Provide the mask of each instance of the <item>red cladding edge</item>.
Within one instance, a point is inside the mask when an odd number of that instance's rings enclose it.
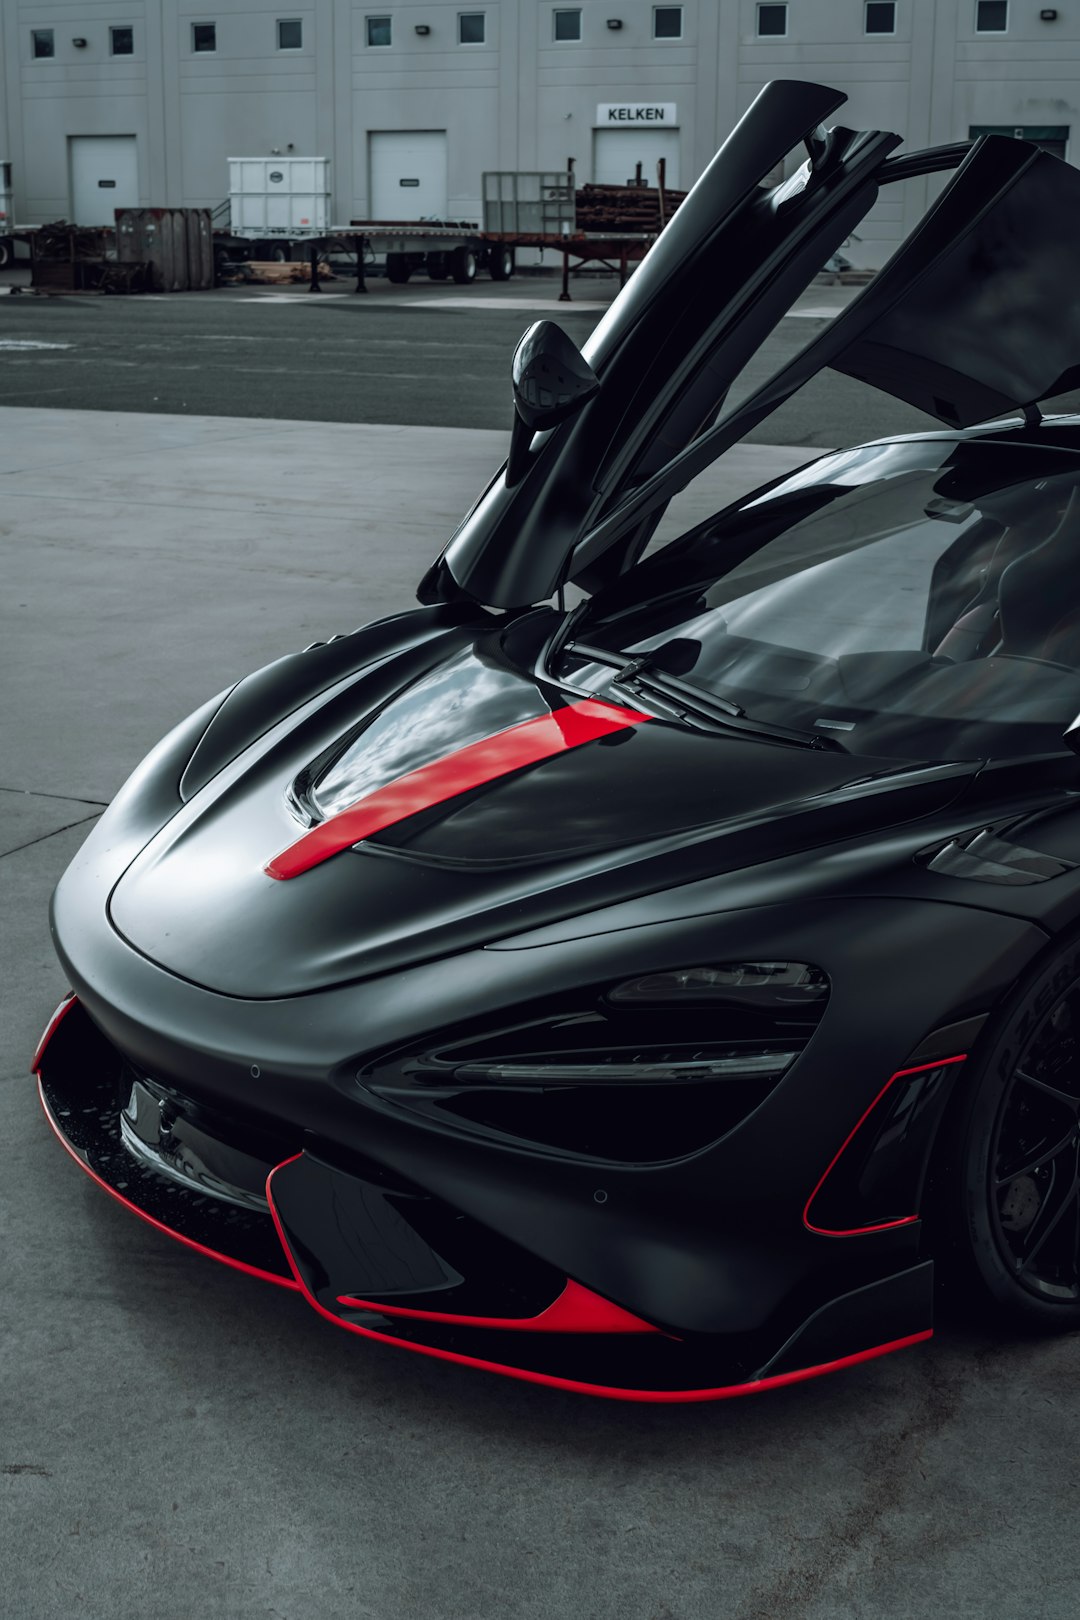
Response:
[[[295,1292],[298,1286],[292,1279],[253,1266],[200,1244],[164,1224],[135,1205],[96,1173],[67,1140],[51,1112],[39,1077],[38,1086],[39,1100],[51,1129],[65,1150],[79,1167],[100,1187],[125,1208],[155,1229],[201,1255],[219,1262],[230,1268]]]
[[[269,862],[264,871],[277,880],[291,879],[372,835],[412,815],[513,772],[603,736],[646,722],[649,715],[588,698],[509,728],[408,773],[365,796],[355,804],[309,830]]]
[[[911,1075],[959,1064],[966,1061],[966,1053],[900,1070],[893,1074],[857,1122],[830,1162],[807,1201],[803,1214],[804,1223],[807,1229],[817,1234],[833,1237],[847,1237],[883,1231],[912,1224],[920,1218],[917,1213],[875,1224],[843,1230],[833,1229],[816,1225],[811,1219],[812,1205],[845,1152],[896,1081]]]
[[[728,1399],[762,1392],[836,1372],[931,1339],[932,1328],[869,1348],[831,1362],[761,1378],[741,1384],[694,1390],[636,1390],[591,1384],[493,1362],[455,1352],[418,1344],[343,1320],[324,1307],[305,1286],[293,1259],[274,1204],[272,1185],[275,1172],[302,1155],[296,1155],[269,1173],[266,1186],[268,1205],[297,1286],[309,1305],[321,1316],[340,1327],[371,1340],[457,1364],[500,1374],[514,1379],[583,1394],[643,1403],[675,1404]],[[383,1313],[382,1306],[373,1307]]]
[[[38,1075],[44,1059],[47,1047],[63,1020],[78,1002],[74,992],[69,990],[59,1003],[50,1017],[41,1036],[31,1062],[30,1074]]]
[[[569,1278],[563,1291],[544,1311],[531,1318],[496,1318],[434,1312],[367,1301],[349,1296],[338,1296],[338,1303],[348,1308],[371,1310],[388,1317],[397,1317],[480,1328],[537,1332],[590,1333],[654,1333],[660,1330]]]

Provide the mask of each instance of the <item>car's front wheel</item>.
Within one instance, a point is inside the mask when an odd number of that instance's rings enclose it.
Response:
[[[959,1259],[997,1308],[1015,1323],[1050,1332],[1080,1327],[1080,941],[1073,941],[1020,989],[970,1071],[957,1114],[950,1176]]]

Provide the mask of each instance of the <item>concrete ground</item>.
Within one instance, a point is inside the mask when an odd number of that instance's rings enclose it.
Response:
[[[0,404],[174,414],[510,429],[512,409],[509,374],[512,351],[525,328],[542,316],[559,322],[578,344],[583,342],[617,290],[616,278],[583,276],[572,281],[572,303],[559,303],[559,279],[522,276],[503,284],[480,280],[469,288],[418,279],[400,287],[375,279],[367,296],[355,295],[351,279],[327,284],[326,292],[246,286],[159,297],[0,296]],[[824,446],[934,425],[929,418],[851,379],[826,373],[749,437],[756,442]],[[810,340],[856,290],[816,285],[810,288],[739,383],[747,389]],[[0,271],[0,290],[27,281],[25,268]]]
[[[927,1346],[812,1384],[715,1406],[670,1408],[596,1402],[456,1368],[337,1333],[295,1298],[217,1268],[135,1221],[77,1171],[45,1128],[26,1069],[38,1032],[65,985],[47,940],[47,895],[103,804],[153,740],[207,695],[269,658],[408,603],[416,580],[505,448],[503,431],[0,408],[0,691],[4,695],[0,784],[0,1216],[0,1614],[19,1620],[280,1620],[846,1620],[1066,1620],[1080,1609],[1075,1537],[1080,1478],[1080,1344],[1005,1339],[954,1323]],[[686,521],[810,453],[799,445],[749,445],[684,502]]]

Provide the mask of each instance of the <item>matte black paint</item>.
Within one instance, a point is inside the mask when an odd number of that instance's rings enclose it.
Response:
[[[696,454],[708,460],[720,441],[693,437],[721,404],[730,378],[887,180],[894,136],[814,129],[843,99],[823,86],[780,84],[765,90],[600,326],[585,354],[601,385],[570,418],[522,448],[519,482],[494,481],[424,582],[429,606],[283,660],[215,698],[162,742],[125,785],[69,867],[52,901],[53,940],[81,1003],[46,1049],[40,1081],[57,1126],[85,1163],[190,1240],[282,1269],[284,1253],[263,1215],[138,1167],[120,1145],[117,1112],[135,1077],[164,1113],[140,1127],[150,1157],[186,1135],[194,1162],[250,1191],[266,1169],[287,1255],[320,1307],[347,1323],[339,1293],[487,1317],[542,1311],[570,1278],[662,1331],[644,1335],[507,1333],[353,1311],[352,1321],[408,1343],[629,1392],[701,1389],[831,1361],[929,1330],[933,1237],[915,1217],[949,1100],[987,1018],[1080,917],[1080,764],[1069,748],[1024,760],[904,761],[788,744],[660,715],[420,812],[285,883],[266,876],[265,863],[298,835],[325,766],[376,723],[393,728],[401,697],[432,670],[458,671],[439,748],[454,748],[492,674],[542,711],[568,700],[540,653],[562,615],[534,607],[568,574],[615,593],[669,495]],[[766,1032],[799,1052],[787,1068],[689,1136],[666,1128],[645,1152],[596,1127],[619,1087],[572,1099],[538,1083],[525,1108],[485,1116],[469,1080],[420,1107],[409,1061],[539,1019],[594,1016],[621,981],[663,970],[748,961],[806,962],[828,977],[821,1023]],[[738,422],[767,409],[821,363],[842,363],[920,401],[950,373],[950,422],[1069,373],[1073,348],[1048,361],[1048,315],[1033,295],[1046,266],[1069,264],[1077,209],[1055,219],[1025,292],[1023,344],[987,357],[985,309],[920,343],[910,332],[955,285],[972,240],[985,252],[1000,219],[1040,218],[1072,184],[1017,143],[988,141],[971,153],[909,250]],[[983,833],[1014,846],[1041,881],[1014,883],[935,855]],[[1079,466],[1080,424],[994,427],[983,438]],[[704,1024],[653,1011],[643,1048],[709,1044]],[[759,178],[804,136],[812,159],[796,181],[767,194]],[[810,1230],[805,1207],[838,1150],[880,1096],[814,1209],[847,1238]],[[529,1126],[555,1103],[589,1114],[587,1132]],[[716,1042],[745,1037],[743,1013],[719,1001]]]

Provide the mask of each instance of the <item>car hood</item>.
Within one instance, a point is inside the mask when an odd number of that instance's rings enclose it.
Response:
[[[723,873],[929,813],[954,795],[961,783],[913,780],[888,763],[721,733],[708,733],[558,690],[510,668],[496,668],[479,642],[393,690],[394,668],[335,690],[254,743],[191,798],[127,868],[110,895],[111,924],[131,946],[173,974],[223,994],[256,999],[294,996],[462,950],[607,904],[718,874],[717,905],[724,908]],[[296,813],[299,804],[325,801],[327,813],[307,829]]]

